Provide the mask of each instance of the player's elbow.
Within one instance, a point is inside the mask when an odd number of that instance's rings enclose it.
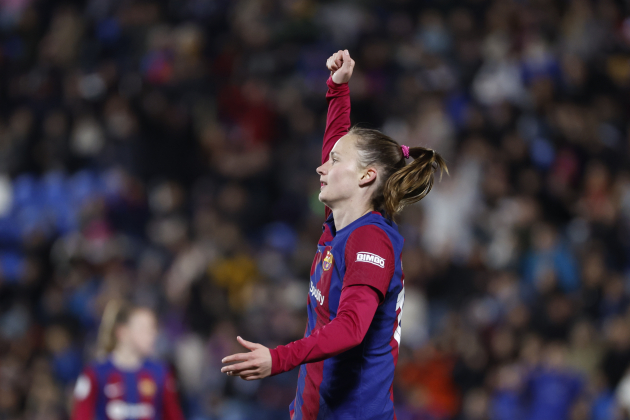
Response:
[[[353,334],[351,338],[351,341],[350,348],[353,348],[361,344],[363,340],[363,336],[359,334]]]
[[[346,350],[351,349],[361,344],[364,338],[365,333],[360,327],[360,323],[350,317],[349,318],[348,327],[346,336],[347,338],[347,346]]]
[[[362,339],[353,334],[351,335],[346,335],[345,339],[343,342],[342,346],[337,348],[337,350],[333,353],[336,355],[350,350],[356,347],[361,344],[362,340]]]

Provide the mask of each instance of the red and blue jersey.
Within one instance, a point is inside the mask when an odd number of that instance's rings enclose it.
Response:
[[[401,326],[400,319],[404,297],[404,282],[400,256],[402,252],[403,240],[394,224],[376,212],[371,212],[335,233],[331,215],[325,225],[313,266],[311,277],[311,290],[309,294],[307,337],[315,330],[327,324],[336,317],[342,289],[354,285],[368,285],[377,290],[382,300],[361,343],[355,347],[335,356],[322,361],[301,366],[296,397],[293,408],[295,413],[292,419],[395,419],[392,392],[394,373],[397,360]]]
[[[375,211],[368,213],[336,232],[333,216],[328,210],[328,215],[312,266],[307,304],[308,322],[303,339],[271,350],[272,362],[272,375],[300,366],[296,396],[290,407],[292,420],[352,419],[371,420],[395,419],[392,387],[400,340],[402,310],[404,299],[404,278],[401,260],[403,240],[394,222]],[[322,160],[326,161],[335,142],[348,131],[350,108],[348,84],[338,85],[328,79],[329,111]]]
[[[151,360],[145,360],[143,364],[139,369],[132,371],[119,369],[108,359],[102,362],[96,362],[87,367],[77,381],[74,392],[74,406],[71,420],[184,420],[178,400],[175,381],[172,374],[165,364]]]

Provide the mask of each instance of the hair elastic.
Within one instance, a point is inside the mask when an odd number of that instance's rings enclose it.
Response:
[[[401,145],[401,148],[405,159],[408,159],[410,156],[409,151],[409,147],[404,145]]]

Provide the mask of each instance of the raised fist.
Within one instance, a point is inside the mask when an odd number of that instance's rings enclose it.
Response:
[[[333,82],[340,84],[347,83],[351,77],[355,63],[347,50],[342,51],[340,50],[329,57],[326,64],[331,73]]]

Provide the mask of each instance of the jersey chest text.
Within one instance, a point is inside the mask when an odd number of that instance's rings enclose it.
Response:
[[[128,374],[116,371],[110,371],[105,374],[105,382],[102,388],[102,392],[100,400],[101,417],[110,420],[136,419],[143,420],[155,419],[156,415],[158,391],[158,385],[156,380],[152,374],[143,370],[137,374]]]

